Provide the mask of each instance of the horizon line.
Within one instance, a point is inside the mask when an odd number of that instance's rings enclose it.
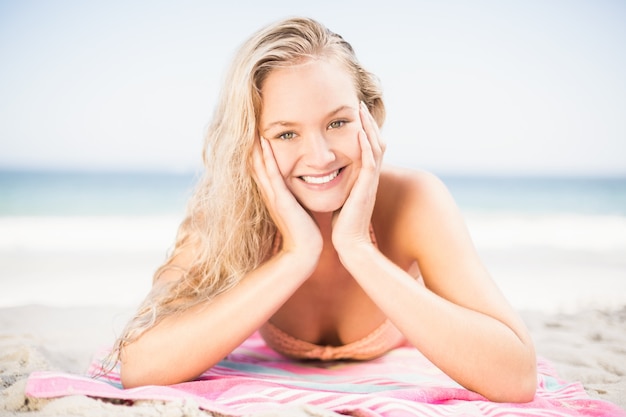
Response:
[[[494,178],[513,179],[517,178],[590,179],[626,179],[626,172],[612,172],[536,171],[488,171],[431,169],[425,168],[413,168],[418,170],[427,171],[444,178]],[[201,176],[204,169],[200,167],[194,170],[164,168],[160,169],[154,168],[105,168],[101,167],[89,168],[70,167],[66,168],[56,167],[6,167],[0,166],[0,175],[13,174],[37,174],[68,175],[155,175],[178,176]]]

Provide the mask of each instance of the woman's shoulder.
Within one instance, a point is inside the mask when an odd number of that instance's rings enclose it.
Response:
[[[409,218],[414,219],[427,217],[439,211],[454,207],[455,204],[444,182],[436,175],[428,171],[390,166],[384,166],[381,172],[377,196],[377,205],[378,215],[389,218],[390,216],[401,222],[405,221]]]
[[[431,239],[433,235],[453,224],[458,224],[459,212],[455,202],[443,181],[436,175],[427,171],[395,167],[385,166],[381,171],[376,204],[373,220],[380,230],[386,230],[388,242],[393,242],[396,247],[416,249]]]
[[[438,176],[428,171],[384,165],[381,171],[379,186],[379,193],[378,197],[387,200],[387,199],[396,200],[400,199],[404,201],[425,198],[430,195],[442,192],[447,192],[447,188]]]

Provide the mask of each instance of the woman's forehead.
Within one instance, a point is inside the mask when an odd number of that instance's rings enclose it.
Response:
[[[300,118],[304,115],[324,114],[342,107],[358,105],[357,93],[352,75],[341,65],[333,61],[323,60],[310,60],[303,64],[275,69],[267,77],[261,91],[262,105],[260,122],[266,124]]]

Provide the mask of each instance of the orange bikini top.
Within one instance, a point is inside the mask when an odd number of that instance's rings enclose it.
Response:
[[[406,339],[398,329],[387,319],[373,332],[361,339],[341,346],[319,345],[295,338],[268,322],[267,322],[258,330],[268,346],[277,352],[289,357],[297,359],[307,359],[327,361],[343,359],[360,360],[367,360],[376,358],[399,346],[406,344]]]
[[[364,360],[372,359],[380,356],[397,347],[406,343],[406,339],[400,331],[387,319],[377,328],[373,332],[361,339],[341,346],[317,345],[291,336],[268,321],[258,330],[267,345],[277,352],[289,357],[300,359],[308,359],[328,361],[341,359]],[[277,253],[280,248],[282,238],[278,233],[273,244],[273,252]],[[376,246],[376,241],[373,228],[370,224],[370,234],[372,242]]]

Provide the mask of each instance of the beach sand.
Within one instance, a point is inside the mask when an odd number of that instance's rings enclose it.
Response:
[[[72,396],[50,400],[27,399],[24,394],[26,379],[32,371],[51,370],[83,374],[93,354],[103,347],[110,346],[137,304],[149,288],[152,271],[163,258],[175,231],[177,219],[77,219],[56,219],[0,218],[0,284],[0,415],[33,416],[207,416],[189,403],[136,402],[133,406],[118,405],[82,396]],[[474,217],[468,222],[479,251],[502,290],[527,323],[535,340],[538,354],[552,362],[562,379],[581,382],[590,396],[611,401],[626,410],[626,218],[570,219],[562,223],[541,218]],[[281,413],[289,416],[307,415],[328,416],[336,414],[313,408],[304,408]],[[575,227],[580,235],[572,237],[569,232]],[[42,237],[42,230],[52,230],[51,234]]]
[[[93,353],[100,348],[109,345],[115,332],[119,331],[131,309],[116,307],[78,307],[70,308],[29,306],[0,309],[0,379],[2,383],[0,395],[0,415],[31,416],[111,416],[207,416],[192,404],[152,402],[141,402],[131,406],[113,404],[81,396],[72,396],[50,400],[24,398],[26,377],[35,370],[58,370],[79,374],[84,373]],[[531,330],[539,354],[551,361],[562,378],[569,381],[581,381],[590,396],[607,400],[626,409],[626,308],[614,311],[587,311],[574,314],[550,314],[524,311],[523,316]],[[286,411],[283,415],[335,415],[311,408]]]

